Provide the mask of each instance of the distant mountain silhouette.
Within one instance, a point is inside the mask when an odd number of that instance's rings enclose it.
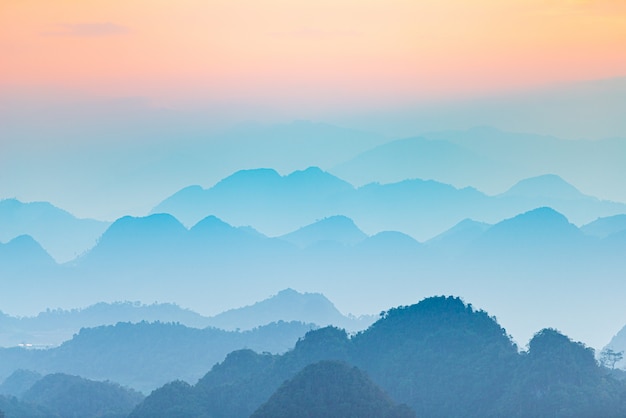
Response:
[[[0,346],[9,347],[16,346],[20,344],[30,344],[35,347],[43,347],[56,346],[69,339],[82,328],[94,327],[104,325],[113,325],[119,322],[131,322],[135,323],[145,321],[177,322],[190,327],[203,328],[209,325],[208,319],[190,310],[182,308],[174,304],[157,304],[145,305],[138,302],[127,302],[105,303],[101,302],[82,309],[62,310],[64,309],[47,310],[31,317],[14,317],[0,313]]]
[[[278,238],[291,243],[301,248],[305,248],[319,242],[331,241],[344,245],[354,245],[366,239],[367,235],[358,228],[351,219],[344,216],[332,216],[319,221],[313,224],[303,227],[298,230]]]
[[[146,217],[134,217],[126,216],[115,221],[100,238],[95,248],[88,253],[87,257],[111,256],[116,254],[139,257],[145,251],[158,249],[163,251],[170,250],[177,246],[187,232],[187,230],[179,221],[169,214],[157,214]]]
[[[508,254],[540,257],[544,255],[549,257],[554,255],[553,251],[563,254],[569,254],[573,251],[578,251],[581,244],[585,242],[584,236],[576,226],[570,223],[566,217],[551,208],[543,207],[524,213],[503,221],[491,227],[473,243],[478,252],[486,247],[499,254],[508,253]]]
[[[241,170],[224,179],[211,188],[206,190],[199,187],[186,188],[170,197],[154,208],[153,213],[171,213],[188,226],[192,225],[211,213],[233,225],[251,225],[265,233],[270,232],[275,235],[288,232],[296,228],[313,222],[317,219],[338,214],[327,210],[320,214],[320,204],[327,205],[337,197],[353,189],[351,185],[314,167],[301,171],[296,171],[287,176],[280,176],[276,171],[269,169]]]
[[[357,190],[349,184],[317,168],[313,167],[281,177],[273,170],[262,169],[237,172],[206,190],[196,187],[183,189],[158,205],[152,212],[169,212],[189,226],[211,213],[234,225],[251,225],[268,235],[283,235],[318,220],[338,215],[350,217],[373,233],[385,230],[397,230],[414,235],[421,229],[420,236],[449,226],[451,216],[456,222],[462,211],[475,210],[486,197],[478,191],[470,189],[458,190],[451,186],[431,181],[412,180],[390,185],[372,184]],[[420,218],[439,211],[443,213],[435,217],[430,216],[427,222]],[[443,204],[446,208],[442,211],[437,199],[444,199]]]
[[[332,168],[331,172],[356,184],[361,185],[373,182],[391,183],[413,178],[433,179],[441,182],[459,185],[467,185],[467,183],[458,181],[461,172],[472,173],[488,170],[494,170],[500,167],[495,161],[482,157],[461,145],[442,140],[432,140],[422,137],[415,137],[392,141],[364,152],[354,158]]]
[[[170,303],[154,303],[149,305],[133,302],[98,303],[82,309],[65,310],[61,309],[47,310],[32,317],[13,317],[0,312],[0,347],[11,347],[27,344],[34,347],[54,347],[68,340],[82,328],[90,328],[106,325],[114,325],[120,322],[138,323],[145,321],[151,322],[178,323],[194,328],[214,327],[225,330],[249,330],[275,322],[301,322],[318,326],[334,325],[352,331],[363,330],[374,321],[376,317],[368,315],[357,317],[340,313],[324,295],[317,293],[300,293],[292,289],[285,289],[277,294],[252,305],[226,311],[211,317],[203,316],[195,312]]]
[[[0,243],[0,269],[5,268],[21,268],[19,267],[36,268],[49,267],[57,265],[53,258],[42,248],[40,244],[31,237],[27,235],[22,235],[13,239],[9,242],[5,244]]]
[[[233,174],[209,189],[194,187],[184,189],[163,201],[152,211],[171,213],[189,226],[209,215],[214,215],[233,225],[251,225],[270,236],[284,235],[322,219],[339,215],[351,218],[368,236],[384,231],[400,231],[422,241],[432,238],[467,218],[491,224],[541,206],[549,206],[562,213],[577,225],[587,223],[598,217],[626,213],[626,204],[604,201],[585,195],[556,175],[544,175],[520,181],[504,193],[491,197],[471,187],[459,188],[436,181],[415,178],[387,184],[372,183],[356,188],[342,180],[313,167],[284,176],[270,169],[245,170]]]
[[[471,185],[490,194],[500,193],[521,179],[552,173],[563,177],[582,187],[595,191],[604,198],[626,203],[626,194],[619,189],[619,182],[626,177],[626,171],[619,156],[626,155],[626,142],[622,139],[609,139],[597,141],[571,141],[543,135],[507,132],[488,127],[479,127],[465,130],[424,133],[420,138],[399,139],[373,148],[329,169],[329,171],[357,185],[373,182],[395,182],[410,178],[421,178],[432,179],[461,187]]]
[[[415,417],[415,413],[405,406],[399,407],[359,369],[342,362],[332,361],[323,361],[307,366],[291,379],[287,381],[271,396],[269,400],[252,414],[250,418],[288,418],[295,417],[322,418],[344,418],[348,416],[362,418],[406,418]]]
[[[97,239],[104,231],[110,223],[87,219],[77,219],[69,213],[46,202],[38,202],[24,203],[16,199],[5,199],[0,201],[0,242],[6,242],[22,235],[30,235],[37,241],[59,262],[66,262],[76,257],[94,246]]]
[[[19,398],[38,381],[43,377],[41,374],[28,370],[18,369],[5,379],[0,386],[0,395],[14,396]]]
[[[5,244],[0,243],[0,277],[3,283],[2,292],[0,292],[0,299],[4,299],[11,291],[21,289],[21,295],[28,294],[23,292],[33,291],[44,294],[51,288],[57,284],[45,279],[47,277],[55,277],[60,271],[59,267],[53,258],[31,237],[27,235],[23,235],[15,238]],[[10,298],[15,301],[24,300],[23,296],[19,299]]]
[[[626,235],[613,234],[603,240],[584,234],[562,214],[550,208],[536,208],[489,226],[475,221],[463,222],[438,239],[421,244],[399,231],[382,232],[351,245],[325,240],[300,248],[280,238],[269,238],[249,227],[234,227],[211,215],[188,230],[170,215],[157,214],[144,218],[124,218],[113,224],[93,250],[69,264],[34,269],[37,274],[26,274],[28,263],[22,259],[14,269],[0,263],[5,278],[14,284],[0,292],[0,303],[6,313],[31,316],[48,306],[78,306],[101,301],[129,300],[176,301],[207,316],[260,300],[285,288],[294,288],[326,294],[342,312],[375,313],[383,303],[389,304],[408,297],[458,290],[487,304],[493,304],[511,315],[521,308],[522,300],[533,301],[534,310],[527,320],[512,321],[510,326],[517,338],[528,339],[546,316],[553,318],[557,326],[566,329],[590,322],[585,313],[610,321],[614,328],[621,324],[607,312],[609,304],[599,302],[618,298],[625,266]],[[339,236],[362,226],[338,216],[325,225],[338,227],[328,233],[308,235],[308,240]],[[554,311],[547,294],[592,307],[589,311],[566,309],[561,314]],[[587,327],[594,345],[605,342],[607,337],[599,327]],[[504,283],[516,288],[516,295],[500,296],[493,290]],[[11,336],[15,342],[22,334],[26,343],[31,332]],[[604,284],[610,283],[614,291],[606,296]]]
[[[42,374],[65,373],[97,380],[110,380],[147,393],[172,379],[182,379],[193,382],[204,374],[210,366],[222,360],[229,352],[247,347],[263,352],[279,353],[288,350],[301,337],[316,326],[297,322],[276,322],[244,332],[232,332],[210,328],[200,329],[187,327],[176,323],[144,322],[133,324],[120,322],[115,325],[84,328],[70,340],[57,347],[44,350],[31,350],[24,348],[0,348],[0,381],[19,369],[31,370]]]
[[[245,307],[229,310],[208,319],[208,324],[217,328],[229,330],[241,329],[248,330],[263,325],[281,320],[286,321],[298,321],[306,323],[311,323],[321,326],[332,325],[354,331],[365,329],[375,319],[369,316],[357,318],[344,316],[335,307],[324,295],[317,293],[300,293],[292,289],[285,289],[270,298]]]
[[[465,250],[486,231],[492,226],[483,222],[479,222],[469,219],[465,219],[448,230],[429,240],[426,244],[431,247],[440,248],[444,248],[448,251],[455,252],[455,250]]]
[[[525,179],[517,183],[507,191],[499,196],[504,197],[546,198],[553,199],[563,199],[572,200],[589,198],[573,186],[565,181],[559,176],[551,174],[544,175]]]
[[[612,234],[626,230],[626,214],[621,214],[608,217],[599,218],[594,221],[582,226],[581,231],[588,235],[594,236],[600,238],[605,238]]]
[[[206,243],[212,242],[215,245],[223,245],[243,239],[251,239],[266,238],[265,236],[251,229],[240,228],[236,228],[228,224],[215,216],[208,216],[200,221],[191,228],[190,231],[195,238]]]
[[[557,175],[551,174],[526,179],[517,183],[507,191],[496,196],[502,208],[516,208],[519,212],[542,206],[547,206],[565,214],[573,222],[579,225],[591,221],[589,214],[600,214],[597,216],[611,215],[625,212],[625,204],[601,200],[584,194]]]
[[[468,263],[480,263],[485,268],[500,266],[506,266],[507,276],[512,277],[515,273],[520,279],[523,275],[537,277],[541,275],[552,276],[555,284],[562,272],[571,269],[573,265],[582,264],[588,257],[595,258],[594,249],[599,249],[576,226],[570,223],[566,217],[551,208],[544,207],[529,211],[493,225],[468,245],[464,255]],[[591,263],[579,272],[593,270]]]
[[[384,231],[367,238],[355,246],[355,253],[362,253],[364,257],[376,256],[407,257],[409,259],[417,255],[422,248],[421,244],[411,237],[400,232],[394,231]]]
[[[202,155],[200,159],[204,164],[194,167],[197,172],[212,174],[215,170],[208,169],[205,165],[225,167],[230,170],[246,167],[267,166],[289,171],[315,164],[326,167],[334,165],[386,140],[383,135],[307,120],[299,120],[286,123],[268,125],[249,123],[235,126],[211,141],[202,141],[201,150],[197,145],[192,147],[196,153]]]

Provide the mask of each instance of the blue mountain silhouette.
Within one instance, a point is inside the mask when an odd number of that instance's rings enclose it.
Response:
[[[580,228],[585,234],[602,238],[607,237],[612,234],[621,232],[626,230],[626,214],[621,214],[608,217],[602,217],[585,225]]]
[[[313,224],[301,228],[291,233],[281,236],[280,239],[291,243],[301,248],[304,248],[323,241],[332,241],[344,245],[354,245],[366,239],[367,235],[358,228],[351,219],[344,216],[333,216],[321,220]]]
[[[357,188],[317,168],[310,168],[283,177],[273,170],[265,169],[239,171],[207,190],[198,187],[186,188],[170,197],[157,206],[153,212],[169,212],[189,226],[208,215],[214,215],[233,225],[252,225],[268,236],[283,235],[323,218],[338,215],[351,217],[367,235],[389,230],[407,233],[421,242],[432,238],[467,218],[486,223],[493,224],[538,207],[549,206],[564,214],[573,222],[579,225],[600,217],[626,212],[626,204],[604,201],[583,194],[556,175],[545,175],[520,181],[507,192],[496,196],[488,196],[472,187],[458,188],[432,180],[411,179],[389,184],[373,183]]]
[[[210,325],[221,329],[232,330],[238,329],[246,330],[281,320],[286,321],[296,321],[315,324],[319,326],[332,325],[352,331],[365,329],[376,319],[372,316],[358,318],[345,316],[322,293],[301,293],[289,288],[279,292],[274,296],[244,307],[229,310],[208,319]]]
[[[30,235],[38,242],[59,262],[69,261],[95,245],[97,239],[108,227],[110,223],[87,219],[78,219],[69,213],[46,202],[38,202],[24,203],[16,199],[0,200],[0,242],[6,242],[20,235]]]
[[[554,174],[547,174],[522,180],[514,185],[507,191],[499,196],[506,197],[544,198],[573,200],[580,199],[585,199],[590,198],[568,183],[559,176]]]
[[[56,266],[56,262],[42,247],[42,246],[29,235],[21,235],[4,244],[0,243],[0,268],[4,269],[17,268],[15,269],[28,268],[43,268]]]

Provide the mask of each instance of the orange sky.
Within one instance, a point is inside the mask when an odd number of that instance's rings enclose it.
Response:
[[[187,101],[268,102],[281,106],[313,102],[323,107],[376,101],[383,104],[490,93],[566,81],[626,76],[626,0],[325,0],[309,1],[287,0],[51,0],[0,0],[0,88],[51,87],[111,96],[144,96],[159,103],[175,104]]]

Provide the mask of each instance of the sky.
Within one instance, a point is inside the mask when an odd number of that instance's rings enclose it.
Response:
[[[501,129],[554,135],[568,139],[626,137],[626,123],[620,110],[626,105],[626,2],[619,0],[318,0],[254,0],[122,0],[0,0],[0,198],[17,197],[23,200],[49,200],[79,215],[112,219],[126,212],[138,214],[184,184],[182,180],[150,194],[141,204],[131,200],[146,183],[124,190],[117,177],[107,187],[103,178],[116,169],[115,156],[138,148],[160,146],[162,151],[194,141],[215,141],[223,132],[241,123],[280,124],[308,120],[369,132],[389,140],[435,130],[490,125]],[[119,206],[107,211],[105,201],[93,198],[91,207],[83,200],[90,183],[101,186]],[[212,177],[194,180],[206,186],[228,172],[216,171]],[[101,166],[100,174],[88,175]]]
[[[291,117],[316,115],[337,111],[478,96],[573,81],[612,78],[626,75],[626,57],[622,49],[626,39],[626,3],[620,0],[476,0],[395,0],[338,0],[304,1],[282,0],[247,1],[233,0],[181,0],[174,3],[161,0],[106,1],[102,0],[31,0],[17,1],[3,0],[0,7],[0,89],[15,94],[43,92],[63,96],[82,94],[105,97],[142,97],[154,106],[186,108],[203,104],[264,109],[277,116]]]

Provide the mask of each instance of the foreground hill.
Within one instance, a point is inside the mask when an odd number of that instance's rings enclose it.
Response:
[[[62,374],[52,374],[44,377],[38,381],[27,391],[21,397],[22,401],[42,407],[59,417],[121,417],[125,417],[139,403],[143,400],[144,396],[137,392],[110,382],[101,382],[93,381],[74,376]]]
[[[620,359],[614,364],[611,366],[614,367],[624,369],[626,362],[623,357],[624,353],[626,353],[626,326],[623,326],[611,339],[607,345],[603,348],[612,350],[617,353],[622,353],[622,358]]]
[[[54,374],[45,376],[40,376],[30,384],[26,390],[14,397],[0,396],[0,410],[4,411],[6,418],[39,417],[72,418],[76,417],[91,418],[122,418],[127,416],[137,404],[143,400],[144,396],[137,392],[110,382],[99,382],[63,374]]]
[[[519,353],[516,346],[493,318],[453,297],[433,297],[414,305],[389,310],[369,329],[349,339],[345,332],[333,328],[325,328],[309,332],[292,350],[282,355],[257,354],[249,350],[233,352],[222,363],[215,366],[195,386],[174,382],[155,391],[133,412],[132,417],[163,417],[178,413],[184,416],[247,417],[255,411],[262,413],[264,404],[278,408],[290,407],[283,394],[297,392],[291,399],[304,401],[304,397],[326,392],[324,388],[297,391],[298,383],[312,381],[302,376],[321,374],[318,362],[328,360],[345,362],[362,370],[397,403],[406,403],[418,416],[435,417],[477,417],[516,416],[532,409],[532,417],[554,417],[623,416],[626,411],[626,386],[612,378],[595,362],[593,351],[551,329],[541,330],[530,342],[528,351]],[[344,381],[343,387],[349,392],[351,385]]]
[[[407,406],[396,406],[391,399],[360,370],[345,363],[333,361],[323,361],[308,366],[292,378],[281,385],[268,401],[252,414],[250,418],[287,418],[291,417],[314,418],[343,418],[352,416],[362,418],[410,418],[416,416]]]

